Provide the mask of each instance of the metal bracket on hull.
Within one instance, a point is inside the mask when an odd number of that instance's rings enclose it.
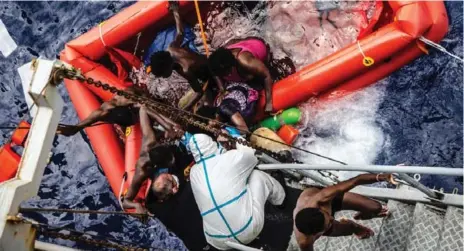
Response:
[[[37,109],[37,113],[33,120],[30,131],[16,177],[0,184],[0,200],[2,204],[0,208],[0,250],[32,250],[35,239],[35,231],[30,224],[15,221],[11,221],[17,214],[20,203],[36,195],[47,163],[55,134],[61,114],[63,105],[63,101],[55,85],[59,79],[56,74],[57,72],[57,66],[62,66],[61,62],[54,60],[48,60],[38,59],[33,62],[32,67],[33,74],[28,93],[32,98]]]

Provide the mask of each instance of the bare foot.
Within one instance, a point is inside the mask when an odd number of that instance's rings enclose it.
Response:
[[[381,211],[379,213],[375,214],[364,214],[360,212],[356,213],[353,218],[357,220],[366,220],[374,218],[381,218],[390,216],[391,213],[386,205],[382,205]]]
[[[345,219],[340,219],[341,224],[342,223],[346,223],[351,224],[355,231],[354,233],[358,239],[365,239],[371,237],[375,234],[374,231],[367,227],[361,225],[351,220]]]

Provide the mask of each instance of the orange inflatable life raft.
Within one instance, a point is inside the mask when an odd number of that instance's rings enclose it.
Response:
[[[438,43],[448,30],[448,18],[443,1],[378,1],[375,14],[367,28],[362,30],[358,41],[304,68],[290,76],[276,83],[273,88],[273,105],[274,111],[282,110],[314,97],[323,100],[333,99],[367,86],[385,77],[421,55],[425,46],[418,40],[421,36]],[[127,65],[138,66],[142,55],[132,53],[137,42],[139,48],[147,48],[158,31],[173,21],[167,8],[167,1],[139,1],[79,37],[67,43],[60,55],[62,60],[80,69],[85,76],[107,83],[118,88],[125,88],[131,85],[124,77],[127,73],[122,66]],[[94,150],[115,195],[126,189],[131,180],[140,149],[141,133],[137,125],[128,130],[125,148],[121,143],[112,125],[101,125],[85,129]],[[102,89],[81,84],[77,81],[68,79],[64,82],[81,121],[100,106],[102,102],[111,98],[112,94]],[[180,2],[180,12],[194,18],[192,2]],[[113,73],[109,66],[98,62],[106,53],[119,68]],[[261,98],[256,119],[263,118],[264,99]],[[129,176],[125,184],[121,182],[126,171]],[[139,198],[143,199],[144,195],[139,194]]]
[[[21,121],[13,133],[11,137],[9,142],[4,145],[0,147],[0,182],[6,181],[15,177],[21,160],[21,156],[13,150],[13,145],[24,147],[29,132],[30,124],[26,121]]]

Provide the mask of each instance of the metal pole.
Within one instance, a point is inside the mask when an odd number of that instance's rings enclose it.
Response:
[[[297,170],[297,174],[298,173],[315,181],[318,183],[323,185],[324,186],[330,186],[335,184],[333,183],[325,180],[317,174],[311,172],[311,170]]]
[[[34,249],[44,251],[79,251],[79,249],[76,249],[63,246],[49,243],[38,241],[36,239]]]
[[[262,161],[266,163],[278,164],[282,163],[280,162],[279,161],[264,153],[258,153],[256,156]],[[283,172],[297,180],[301,180],[302,179],[301,174],[292,170],[283,170]]]
[[[394,166],[372,165],[320,165],[298,164],[261,164],[256,167],[262,170],[284,169],[305,170],[328,170],[351,171],[373,172],[402,173],[406,173],[429,174],[435,175],[458,176],[463,176],[463,169],[461,168],[430,167],[420,166]]]
[[[419,190],[428,196],[432,198],[439,199],[440,201],[443,197],[443,194],[438,193],[428,188],[413,178],[408,175],[403,173],[395,174],[395,176],[406,182],[411,186]]]
[[[241,244],[229,241],[225,241],[226,245],[237,250],[246,251],[262,251],[262,250],[254,248],[249,247]]]

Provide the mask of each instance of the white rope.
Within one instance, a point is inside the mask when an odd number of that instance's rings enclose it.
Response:
[[[133,55],[135,55],[137,51],[138,47],[141,34],[141,33],[140,31],[137,35],[137,39]]]
[[[105,47],[107,46],[103,38],[102,31],[102,27],[104,23],[105,22],[103,22],[99,24],[99,31],[100,39]]]
[[[458,60],[462,62],[464,62],[464,60],[461,58],[447,51],[445,48],[438,44],[422,36],[418,39],[421,41],[430,46],[435,48],[436,49],[441,51]]]
[[[118,196],[118,202],[122,210],[124,210],[122,199],[122,196],[124,184],[126,180],[126,174],[124,175],[123,176],[121,184],[120,189]]]
[[[357,44],[358,48],[363,56],[365,59],[366,57],[366,56],[363,51],[360,45],[359,40],[357,40]]]

